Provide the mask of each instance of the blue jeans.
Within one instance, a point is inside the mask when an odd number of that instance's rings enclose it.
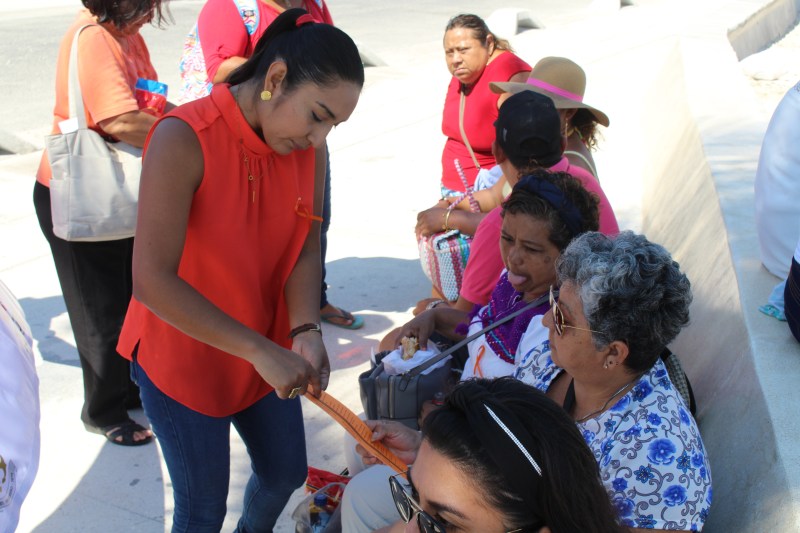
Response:
[[[786,282],[784,295],[785,299],[785,314],[789,328],[795,338],[800,342],[800,264],[792,257],[791,268]]]
[[[230,474],[230,456],[229,435],[231,422],[246,445],[251,462],[252,473],[245,489],[243,512],[236,529],[237,533],[270,532],[294,490],[303,484],[307,475],[304,429],[300,400],[281,400],[273,392],[242,411],[227,417],[213,417],[201,414],[168,397],[155,386],[135,360],[131,365],[131,378],[140,385],[143,406],[162,451],[169,472],[174,494],[174,509],[172,533],[219,533],[224,522]]]

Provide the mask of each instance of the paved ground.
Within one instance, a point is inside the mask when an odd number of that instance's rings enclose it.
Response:
[[[388,65],[368,69],[367,86],[353,118],[331,135],[334,219],[331,230],[328,269],[331,301],[366,317],[366,328],[357,332],[325,327],[325,337],[334,369],[329,391],[356,410],[359,406],[356,376],[366,367],[369,354],[386,331],[410,317],[409,307],[428,290],[420,269],[412,232],[416,213],[437,196],[437,169],[442,140],[439,130],[442,97],[448,78],[440,53],[441,28],[450,15],[468,9],[488,17],[488,2],[417,2],[404,6],[403,13],[384,15],[389,2],[339,1],[331,3],[336,22],[373,53],[383,58]],[[32,213],[31,190],[39,152],[0,158],[0,277],[21,300],[35,335],[37,353],[41,355],[42,453],[39,475],[23,511],[19,532],[164,532],[172,510],[170,486],[157,446],[127,449],[105,443],[103,439],[83,431],[78,418],[81,402],[81,377],[70,329],[49,252]],[[306,401],[304,406],[310,465],[337,471],[344,466],[341,443],[343,431]],[[147,29],[144,36],[160,45],[152,54],[163,79],[174,85],[177,75],[172,69],[183,36],[202,2],[190,0],[172,3],[177,25],[163,32]],[[231,531],[241,508],[241,495],[250,465],[235,433],[232,437],[233,458],[229,512],[224,531]],[[537,8],[536,16],[551,28],[571,19],[590,16],[589,2],[515,2]],[[36,118],[6,129],[37,148],[50,119],[37,107]],[[771,80],[755,83],[766,109],[772,109],[794,79],[785,71]],[[72,16],[62,0],[36,0],[25,7],[43,9],[66,25]],[[5,115],[35,97],[22,89],[1,85],[8,95]],[[303,493],[298,490],[275,531],[293,531],[288,514]],[[622,227],[639,227],[636,208],[624,211]],[[29,10],[8,15],[20,27],[31,22]],[[609,194],[612,204],[631,204],[631,198]],[[620,191],[613,176],[603,177],[609,190]],[[597,159],[602,176],[605,157],[602,147]],[[56,43],[61,36],[55,34],[46,38]]]

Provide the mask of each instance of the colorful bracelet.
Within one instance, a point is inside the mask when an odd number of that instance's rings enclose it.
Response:
[[[289,338],[293,338],[300,334],[305,332],[312,331],[322,334],[321,325],[318,323],[307,323],[296,327],[291,330],[289,334]]]

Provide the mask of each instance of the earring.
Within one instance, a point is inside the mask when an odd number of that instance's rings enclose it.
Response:
[[[262,101],[267,101],[271,100],[272,96],[271,92],[267,90],[263,90],[260,94],[260,97]]]

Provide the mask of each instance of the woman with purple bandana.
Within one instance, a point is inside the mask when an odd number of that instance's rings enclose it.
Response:
[[[552,173],[543,169],[535,169],[520,179],[503,206],[500,249],[505,267],[487,305],[477,306],[469,313],[451,307],[436,307],[422,313],[395,332],[393,341],[396,347],[403,337],[416,337],[421,347],[425,349],[429,338],[434,331],[450,340],[457,341],[524,307],[529,303],[546,295],[550,285],[555,281],[555,263],[562,251],[574,237],[584,232],[596,230],[598,226],[598,201],[592,194],[586,191],[578,180],[565,173]],[[468,344],[469,357],[461,378],[506,376],[513,371],[517,345],[532,317],[544,314],[549,307],[546,300],[541,305],[532,308]]]

